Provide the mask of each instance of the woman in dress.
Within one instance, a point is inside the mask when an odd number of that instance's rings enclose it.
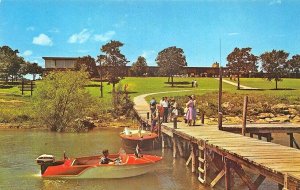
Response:
[[[189,100],[186,104],[187,109],[186,118],[188,125],[191,126],[191,121],[192,123],[194,112],[193,114],[194,110],[194,102],[191,96],[188,96]]]

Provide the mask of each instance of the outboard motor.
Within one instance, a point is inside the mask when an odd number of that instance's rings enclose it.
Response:
[[[44,173],[48,167],[53,165],[55,161],[55,157],[52,155],[42,154],[44,155],[40,155],[36,160],[37,164],[41,165],[41,174],[43,175]]]

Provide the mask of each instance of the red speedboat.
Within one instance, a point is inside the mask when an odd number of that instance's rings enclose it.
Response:
[[[74,158],[66,158],[60,161],[55,161],[55,159],[52,155],[48,155],[44,154],[38,157],[36,161],[41,167],[41,171],[42,177],[63,178],[123,178],[135,176],[144,174],[154,169],[154,164],[163,159],[161,157],[153,155],[139,155],[138,157],[134,154],[126,154],[125,151],[122,151],[118,154],[109,155],[109,158],[115,160],[113,163],[107,164],[101,164],[100,160],[102,156],[98,155],[97,156],[93,156]]]
[[[140,130],[130,130],[127,128],[125,128],[123,132],[120,133],[120,136],[122,140],[123,145],[128,148],[134,149],[137,145],[143,150],[147,150],[155,148],[154,147],[155,140],[159,137],[158,136],[156,133],[150,131]]]

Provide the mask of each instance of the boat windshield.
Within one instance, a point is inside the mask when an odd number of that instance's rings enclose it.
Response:
[[[128,157],[128,156],[124,149],[120,148],[119,153],[119,155],[122,161],[122,163],[127,163]]]

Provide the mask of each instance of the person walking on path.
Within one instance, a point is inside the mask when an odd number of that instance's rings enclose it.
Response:
[[[152,97],[152,99],[150,100],[150,104],[151,118],[152,121],[153,117],[155,118],[156,116],[156,105],[157,103],[154,97]]]
[[[191,121],[192,123],[194,112],[193,114],[194,110],[194,102],[191,96],[188,96],[189,100],[186,104],[187,110],[186,116],[186,120],[189,126],[191,126]]]

